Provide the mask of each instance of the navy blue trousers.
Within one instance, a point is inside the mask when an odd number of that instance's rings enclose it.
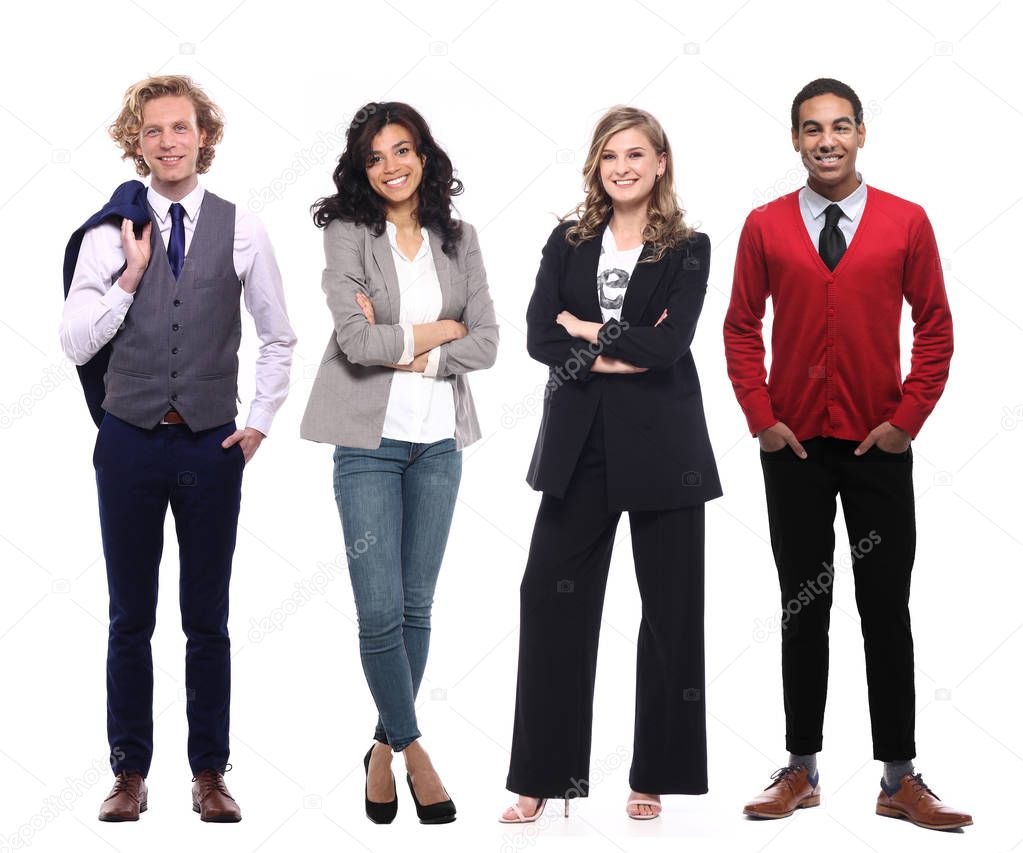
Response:
[[[180,556],[179,596],[182,625],[186,638],[185,694],[188,725],[188,758],[193,774],[204,769],[224,770],[229,755],[230,645],[228,634],[228,590],[236,538],[244,457],[238,443],[226,451],[220,445],[235,429],[234,422],[194,434],[186,425],[162,425],[150,430],[138,428],[107,413],[100,427],[94,454],[101,527],[109,590],[109,630],[107,664],[107,726],[113,772],[132,770],[148,775],[153,749],[153,665],[150,641],[155,627],[159,576],[166,512],[169,505],[174,517]]]

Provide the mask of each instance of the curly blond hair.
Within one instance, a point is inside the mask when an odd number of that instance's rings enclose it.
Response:
[[[109,134],[122,150],[122,159],[132,159],[138,175],[144,177],[150,175],[150,169],[141,156],[136,154],[143,118],[143,106],[152,99],[167,96],[184,96],[190,99],[195,109],[199,130],[205,133],[205,142],[199,151],[196,168],[200,175],[207,172],[215,156],[215,147],[223,138],[224,119],[222,111],[190,77],[182,75],[149,76],[126,89],[121,110],[115,121],[108,129]]]
[[[637,128],[645,134],[657,155],[666,154],[665,172],[656,182],[648,204],[648,221],[643,233],[644,242],[650,243],[654,251],[642,261],[657,262],[667,252],[692,236],[693,231],[684,221],[684,213],[674,191],[673,160],[668,139],[660,123],[649,112],[628,106],[614,106],[597,122],[583,169],[585,199],[561,221],[576,217],[579,221],[567,229],[565,235],[569,244],[574,246],[594,238],[611,212],[612,202],[603,185],[600,175],[600,157],[610,138],[623,130]]]

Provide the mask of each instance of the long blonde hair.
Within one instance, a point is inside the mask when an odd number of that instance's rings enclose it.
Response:
[[[150,169],[142,157],[136,154],[143,118],[143,108],[148,101],[162,96],[184,96],[190,99],[194,107],[199,130],[205,132],[205,143],[198,153],[196,171],[202,175],[207,172],[215,156],[215,146],[223,139],[224,119],[221,110],[198,85],[185,75],[165,75],[147,78],[132,85],[125,92],[121,111],[107,132],[122,150],[122,159],[133,159],[138,175],[144,177],[150,174]]]
[[[691,237],[693,232],[684,219],[684,212],[674,191],[673,162],[669,141],[661,125],[650,113],[636,108],[620,105],[611,108],[597,123],[583,168],[584,188],[586,194],[584,200],[562,219],[578,218],[578,222],[567,229],[565,234],[568,244],[576,246],[596,236],[612,209],[612,200],[603,187],[600,175],[600,157],[610,138],[623,130],[637,128],[645,134],[657,155],[667,155],[664,174],[656,181],[648,204],[646,225],[643,232],[643,239],[653,247],[653,253],[643,258],[644,261],[657,262],[670,250]]]

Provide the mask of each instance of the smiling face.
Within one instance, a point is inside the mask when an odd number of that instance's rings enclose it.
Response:
[[[143,105],[142,122],[136,155],[142,157],[152,173],[152,188],[166,197],[176,201],[188,194],[197,184],[196,165],[200,149],[205,145],[206,135],[198,127],[195,109],[190,99],[184,96],[162,96],[150,100]]]
[[[371,140],[371,150],[366,163],[366,173],[370,186],[385,202],[389,209],[397,209],[418,203],[417,192],[422,180],[425,156],[419,156],[415,150],[412,133],[402,125],[388,124]]]
[[[615,206],[646,206],[653,191],[656,179],[663,174],[667,162],[666,153],[658,155],[645,133],[638,128],[627,128],[616,133],[609,138],[600,155],[599,171],[602,185]]]
[[[848,100],[833,94],[824,94],[807,99],[800,105],[798,126],[791,131],[794,148],[799,152],[808,173],[808,183],[813,190],[830,199],[836,201],[846,197],[859,185],[855,166],[857,150],[865,144],[865,126],[856,124],[853,106]]]

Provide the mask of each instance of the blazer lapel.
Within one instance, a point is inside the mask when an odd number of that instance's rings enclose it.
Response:
[[[603,227],[593,238],[580,244],[575,250],[577,262],[575,266],[577,273],[574,284],[577,293],[582,295],[582,299],[585,309],[580,319],[592,322],[602,322],[602,315],[597,290],[597,269],[601,248]]]
[[[381,234],[375,237],[370,230],[369,234],[372,245],[372,254],[383,278],[388,299],[390,315],[385,321],[393,323],[399,318],[400,294],[395,265],[388,236],[386,230]]]
[[[650,244],[646,243],[635,266],[627,287],[622,306],[622,319],[633,324],[638,324],[653,293],[659,284],[668,263],[669,252],[658,262],[644,261],[655,252]]]
[[[443,251],[442,245],[443,241],[441,236],[432,229],[426,229],[429,236],[431,252],[442,296],[442,305],[439,319],[451,319],[460,316],[460,312],[455,314],[452,302],[452,293],[450,263],[449,259]]]

